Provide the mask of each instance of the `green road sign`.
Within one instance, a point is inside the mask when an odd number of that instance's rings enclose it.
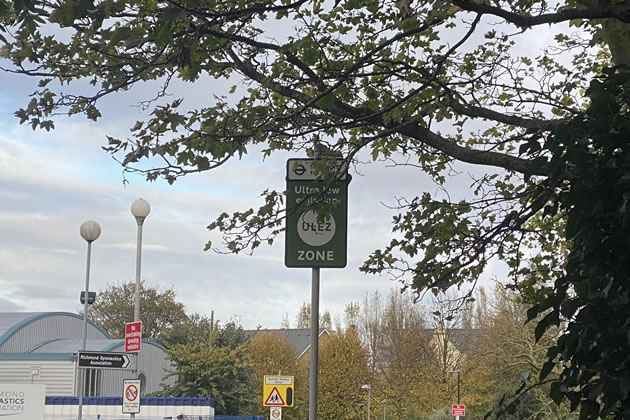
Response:
[[[346,266],[347,258],[347,202],[348,178],[344,170],[341,179],[328,185],[315,175],[313,165],[315,159],[288,159],[287,164],[287,215],[286,220],[285,263],[286,267],[317,267],[342,268]],[[322,218],[313,207],[320,203],[325,203],[330,213]]]

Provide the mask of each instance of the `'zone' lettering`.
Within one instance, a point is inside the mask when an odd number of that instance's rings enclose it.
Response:
[[[334,261],[334,250],[320,251],[316,251],[308,250],[306,251],[302,250],[298,250],[298,261]]]

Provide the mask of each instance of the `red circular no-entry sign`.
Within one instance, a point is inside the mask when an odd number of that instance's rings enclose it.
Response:
[[[271,411],[271,418],[272,420],[281,419],[281,409],[279,408],[272,408]]]
[[[130,385],[126,388],[125,393],[126,397],[128,401],[135,401],[138,396],[138,390],[136,386],[134,385]]]
[[[122,404],[122,412],[126,414],[136,414],[140,413],[141,407],[140,408],[141,398],[141,380],[137,379],[123,379],[122,395],[123,399]]]

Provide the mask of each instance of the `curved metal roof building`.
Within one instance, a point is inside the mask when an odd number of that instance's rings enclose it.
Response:
[[[82,344],[83,318],[79,315],[67,312],[0,312],[0,383],[40,383],[46,385],[46,395],[64,396],[77,395],[77,373],[76,358]],[[165,378],[166,371],[171,367],[162,346],[149,340],[143,340],[139,369],[146,376],[146,392],[158,391],[163,381],[172,382],[175,378]],[[93,386],[89,391],[89,395],[116,396],[120,393],[122,379],[131,379],[131,370],[113,370],[89,369],[96,371],[92,375]],[[97,323],[89,321],[87,330],[86,351],[111,352],[124,352],[124,339],[114,339]]]
[[[31,353],[44,344],[63,339],[78,339],[78,346],[73,351],[80,349],[82,334],[83,319],[79,315],[66,312],[21,312],[15,313],[0,312],[0,353]],[[92,321],[88,321],[87,339],[111,339],[110,335],[101,327]]]

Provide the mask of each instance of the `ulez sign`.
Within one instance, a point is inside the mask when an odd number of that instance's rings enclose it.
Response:
[[[345,267],[347,258],[347,200],[348,182],[346,172],[342,171],[335,181],[328,183],[324,182],[316,173],[314,159],[288,159],[287,164],[287,203],[285,253],[285,266],[290,267],[316,267],[339,268]],[[327,214],[321,218],[315,207],[321,202],[326,206]],[[340,168],[344,161],[339,161]]]

